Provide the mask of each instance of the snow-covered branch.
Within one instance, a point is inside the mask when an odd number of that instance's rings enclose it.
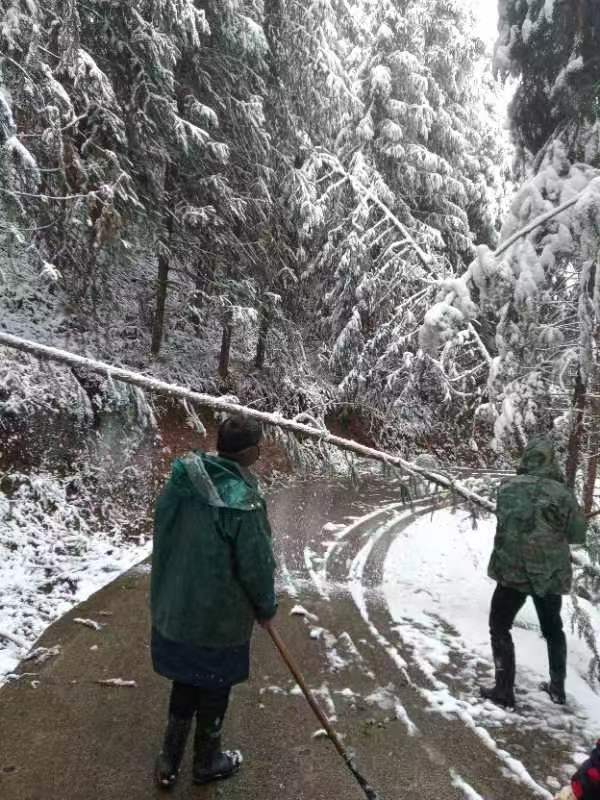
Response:
[[[398,218],[380,198],[375,193],[353,176],[349,175],[340,165],[338,168],[338,172],[346,177],[350,182],[357,192],[362,193],[372,201],[386,216],[402,234],[413,249],[425,267],[430,269],[433,261],[433,257],[425,252],[415,240],[412,236],[409,231]]]
[[[559,206],[536,218],[526,226],[509,237],[506,241],[502,243],[494,253],[494,257],[498,258],[506,252],[515,242],[524,237],[539,227],[575,205],[581,198],[587,189],[587,187],[574,197]]]

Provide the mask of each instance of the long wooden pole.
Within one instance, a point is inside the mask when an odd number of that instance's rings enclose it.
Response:
[[[307,683],[302,673],[280,635],[272,623],[267,623],[263,626],[266,629],[285,663],[296,681],[312,710],[339,754],[343,759],[353,775],[363,790],[368,800],[381,800],[378,794],[368,783],[365,777],[361,774],[352,758],[342,743],[340,738],[316,700]]]
[[[252,418],[268,426],[277,427],[295,434],[316,440],[382,463],[398,468],[413,477],[422,477],[432,483],[455,493],[489,511],[495,511],[495,505],[490,501],[478,495],[459,482],[442,474],[407,461],[398,456],[392,455],[333,434],[324,428],[319,428],[284,418],[281,414],[264,412],[158,379],[144,374],[93,359],[77,355],[64,350],[40,344],[0,331],[0,344],[30,354],[35,357],[54,361],[89,371],[148,390],[180,398],[203,407],[211,408],[224,413]]]
[[[470,490],[461,483],[392,455],[334,435],[328,431],[285,419],[281,415],[262,412],[209,395],[204,394],[139,373],[34,342],[0,331],[0,344],[34,356],[85,369],[144,389],[178,397],[225,413],[236,414],[256,419],[266,425],[274,426],[327,443],[360,456],[399,468],[412,477],[422,477],[435,484],[452,491],[466,500],[489,512],[495,513],[495,503]],[[600,576],[598,568],[585,563],[580,557],[574,555],[574,561],[580,566]]]

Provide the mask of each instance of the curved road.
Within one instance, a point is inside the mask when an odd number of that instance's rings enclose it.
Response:
[[[383,566],[391,542],[405,533],[416,518],[433,510],[429,502],[400,507],[393,484],[374,480],[358,489],[343,484],[312,481],[291,484],[273,492],[270,503],[281,570],[281,609],[278,625],[328,714],[356,755],[358,764],[384,800],[411,798],[508,800],[551,797],[544,783],[556,764],[568,762],[570,741],[561,743],[537,730],[535,742],[527,729],[486,730],[459,708],[435,710],[431,694],[442,684],[457,694],[470,691],[460,680],[460,651],[455,662],[434,675],[400,637],[381,593]],[[167,684],[151,672],[148,656],[147,570],[141,567],[107,587],[47,631],[40,643],[46,647],[61,646],[61,654],[40,666],[28,663],[22,667],[23,676],[0,690],[0,797],[4,800],[131,800],[159,796],[150,783],[153,758],[160,739],[167,700]],[[313,736],[318,726],[263,631],[255,637],[252,682],[238,689],[227,722],[227,745],[243,747],[247,760],[239,776],[219,786],[192,788],[185,773],[172,796],[255,800],[351,800],[365,798],[327,741]],[[136,688],[106,687],[97,682],[110,677],[136,681]],[[100,633],[72,622],[75,617],[93,618],[104,624]]]

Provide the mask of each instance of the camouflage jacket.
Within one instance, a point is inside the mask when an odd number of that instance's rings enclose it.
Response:
[[[539,438],[529,442],[516,476],[500,485],[497,501],[497,530],[488,572],[489,576],[501,584],[533,595],[566,594],[571,590],[572,574],[569,544],[585,544],[587,523],[572,492],[565,486],[563,477],[556,463],[554,450],[550,440]]]

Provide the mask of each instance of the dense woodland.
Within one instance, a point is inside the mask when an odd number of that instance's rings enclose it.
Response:
[[[474,35],[473,19],[461,0],[85,0],[0,0],[0,326],[10,331],[161,374],[203,390],[233,394],[264,409],[324,418],[341,410],[356,417],[378,443],[410,452],[427,446],[440,455],[489,459],[492,448],[507,454],[533,432],[555,428],[568,451],[571,482],[579,465],[587,470],[587,503],[591,505],[600,437],[600,318],[600,228],[600,10],[594,0],[501,0],[496,53]],[[577,198],[572,207],[528,232],[497,257],[493,251],[539,216]],[[8,367],[0,375],[0,407],[10,401]],[[509,136],[504,125],[506,85],[513,87]]]

